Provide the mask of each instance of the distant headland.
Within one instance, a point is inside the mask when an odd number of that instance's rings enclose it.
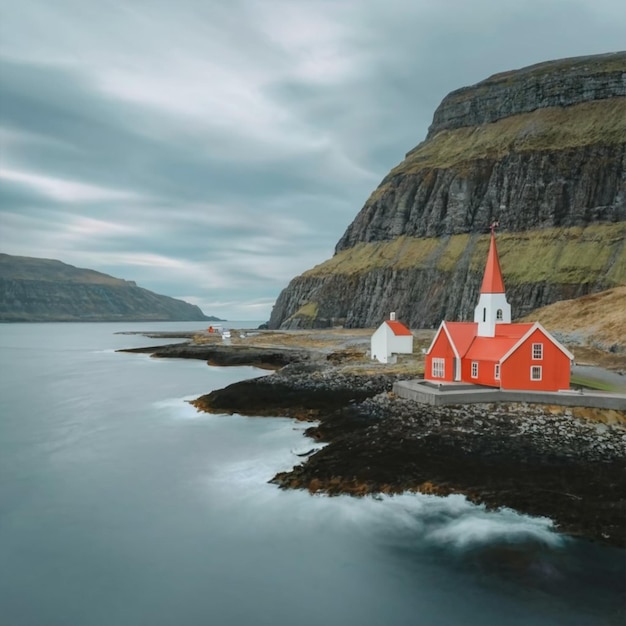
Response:
[[[57,260],[17,256],[0,253],[0,322],[59,322],[166,321],[222,321],[217,317],[205,315],[199,307],[181,300],[157,294],[137,286],[135,282],[123,280],[93,270],[74,267]]]

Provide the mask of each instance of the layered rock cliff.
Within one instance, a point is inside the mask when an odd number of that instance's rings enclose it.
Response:
[[[160,295],[139,287],[135,283],[90,270],[78,268],[55,260],[13,256],[0,253],[0,321],[177,321],[216,320],[217,318],[205,316],[198,306],[166,296]]]
[[[291,281],[275,303],[269,324],[270,328],[342,325],[350,327],[376,326],[393,310],[412,327],[431,326],[445,319],[471,319],[477,300],[486,255],[488,226],[495,220],[499,221],[498,243],[506,286],[514,317],[521,317],[537,307],[626,283],[626,52],[553,61],[498,75],[448,94],[436,111],[426,139],[383,179],[337,244],[334,257]]]

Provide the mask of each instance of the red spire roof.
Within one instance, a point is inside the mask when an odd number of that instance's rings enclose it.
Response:
[[[505,293],[505,289],[496,247],[494,227],[492,229],[489,250],[482,284],[480,293]]]

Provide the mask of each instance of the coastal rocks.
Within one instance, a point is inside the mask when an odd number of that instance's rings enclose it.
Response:
[[[553,414],[537,406],[476,405],[453,407],[430,407],[382,394],[350,409],[351,422],[343,409],[341,417],[346,429],[328,428],[334,417],[323,418],[320,425],[309,429],[306,434],[331,441],[328,445],[289,472],[281,472],[271,481],[283,488],[303,488],[313,492],[360,495],[412,491],[442,495],[462,492],[472,501],[494,507],[507,506],[530,514],[550,517],[563,532],[591,537],[617,545],[626,545],[626,477],[623,469],[626,456],[626,429],[620,426],[598,425],[578,419],[567,413]]]
[[[356,404],[383,391],[391,389],[397,377],[393,376],[358,376],[338,375],[316,365],[303,366],[300,364],[284,368],[281,372],[264,377],[235,383],[223,389],[214,391],[191,402],[197,409],[213,413],[234,413],[257,416],[286,416],[305,421],[315,421],[332,413],[337,420],[328,426],[329,430],[322,429],[313,437],[318,438],[327,437],[341,422],[341,428],[350,428],[354,426],[351,415],[346,414],[345,418],[335,413],[345,407]]]

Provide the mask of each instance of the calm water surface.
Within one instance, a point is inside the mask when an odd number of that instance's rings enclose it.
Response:
[[[118,348],[155,344],[155,340],[114,333],[131,330],[174,330],[203,328],[198,323],[154,324],[0,324],[0,624],[10,626],[182,626],[487,625],[597,626],[622,623],[624,616],[622,586],[625,580],[624,552],[565,538],[552,531],[548,520],[527,518],[508,511],[489,513],[457,497],[443,498],[415,495],[378,499],[331,498],[278,490],[266,481],[299,461],[292,451],[310,447],[302,434],[303,426],[290,420],[199,414],[185,401],[244,378],[267,374],[253,368],[215,368],[198,361],[152,359],[144,355],[115,353]]]

